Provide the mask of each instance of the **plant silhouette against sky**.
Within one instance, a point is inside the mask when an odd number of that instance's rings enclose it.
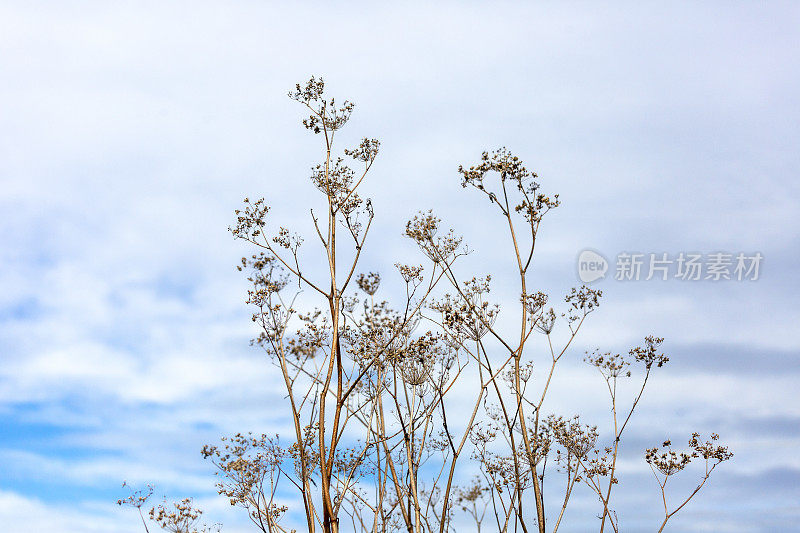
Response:
[[[340,531],[442,533],[469,522],[476,531],[556,532],[563,525],[574,490],[581,485],[597,498],[598,530],[621,530],[612,501],[619,482],[619,456],[626,430],[654,372],[669,361],[661,351],[663,339],[650,335],[626,354],[588,352],[583,360],[597,369],[606,385],[612,433],[605,435],[577,415],[553,413],[545,403],[561,363],[586,319],[598,308],[603,293],[587,286],[572,289],[557,305],[534,285],[529,274],[542,220],[561,203],[557,194],[545,194],[536,175],[506,148],[481,154],[478,164],[458,167],[462,187],[483,195],[498,216],[497,235],[506,234],[511,244],[508,260],[516,274],[508,279],[460,274],[468,248],[432,211],[421,211],[405,225],[405,234],[422,253],[390,274],[401,280],[402,292],[389,303],[381,293],[382,274],[358,268],[375,215],[371,201],[358,194],[379,153],[380,141],[368,138],[338,153],[338,136],[353,112],[354,104],[325,97],[323,80],[314,77],[288,94],[309,113],[302,125],[322,141],[322,161],[311,169],[311,182],[323,201],[310,209],[312,236],[307,244],[299,234],[272,222],[267,201],[245,199],[230,231],[253,248],[238,266],[252,283],[247,299],[260,332],[252,343],[263,349],[281,377],[291,434],[273,435],[235,434],[201,451],[217,468],[219,494],[246,512],[256,529],[265,533],[299,531],[335,533]],[[700,491],[717,465],[733,456],[713,435],[704,443],[697,432],[690,437],[688,452],[674,452],[669,441],[644,453],[662,494],[664,519],[652,528],[658,531]],[[172,509],[166,503],[153,508],[149,515],[164,529],[178,533],[201,531],[191,500],[182,500]],[[670,505],[666,483],[695,460],[705,463],[696,489]],[[492,283],[514,288],[518,301],[499,305],[491,300]],[[324,268],[309,262],[304,252],[310,245],[323,252]],[[140,510],[153,490],[119,501]]]

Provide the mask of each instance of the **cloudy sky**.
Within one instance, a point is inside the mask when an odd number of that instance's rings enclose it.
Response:
[[[800,354],[797,267],[800,219],[800,5],[789,3],[619,3],[601,8],[589,3],[393,3],[272,3],[264,1],[47,2],[5,0],[0,7],[0,519],[4,532],[138,532],[135,514],[115,506],[122,481],[157,484],[158,495],[193,496],[230,531],[246,530],[214,492],[211,471],[198,452],[203,444],[235,431],[277,432],[286,422],[270,405],[281,397],[269,364],[247,344],[252,333],[244,300],[246,283],[233,266],[246,250],[226,230],[243,196],[269,198],[276,221],[307,231],[307,205],[320,200],[306,179],[321,147],[298,123],[303,111],[285,95],[295,82],[323,75],[332,94],[358,103],[345,137],[380,137],[383,149],[363,193],[372,197],[378,216],[365,266],[389,274],[395,261],[420,259],[401,235],[405,221],[419,209],[434,208],[475,250],[468,265],[476,275],[492,271],[502,288],[510,246],[481,200],[458,186],[457,165],[476,161],[482,150],[507,146],[537,172],[546,191],[560,193],[563,205],[544,222],[533,276],[538,287],[556,296],[579,284],[576,260],[582,249],[596,250],[611,263],[606,278],[594,283],[606,296],[576,346],[550,407],[559,412],[584,411],[602,425],[603,411],[593,411],[600,380],[580,364],[583,348],[626,350],[649,332],[664,336],[671,363],[656,377],[631,432],[628,482],[636,491],[620,491],[619,512],[627,531],[652,531],[659,514],[657,489],[636,460],[642,449],[668,437],[681,442],[692,430],[717,431],[736,454],[675,522],[671,531],[800,531]],[[621,252],[676,256],[682,253],[763,255],[757,280],[617,280],[614,265]],[[567,530],[582,531],[595,509],[578,505]]]

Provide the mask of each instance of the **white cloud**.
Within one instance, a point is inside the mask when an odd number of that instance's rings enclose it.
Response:
[[[33,531],[49,531],[61,533],[104,533],[110,531],[117,531],[121,533],[140,533],[140,526],[134,521],[120,520],[117,512],[110,508],[101,509],[83,507],[79,504],[49,505],[35,499],[26,497],[10,491],[0,491],[0,520],[3,524],[4,531],[11,533],[29,533]]]

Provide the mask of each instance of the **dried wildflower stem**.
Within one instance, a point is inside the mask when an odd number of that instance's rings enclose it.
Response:
[[[561,361],[571,347],[587,316],[597,308],[601,292],[584,286],[565,295],[566,310],[559,317],[543,292],[532,292],[529,274],[543,217],[559,205],[558,195],[546,196],[520,159],[504,149],[483,153],[478,164],[458,169],[463,185],[478,191],[496,208],[510,241],[519,301],[519,319],[495,325],[501,307],[488,303],[491,276],[464,281],[456,271],[469,251],[454,231],[441,232],[441,220],[430,211],[419,213],[406,224],[405,235],[417,244],[428,265],[396,265],[406,291],[396,308],[375,297],[382,278],[376,272],[357,273],[374,217],[372,203],[360,196],[379,149],[379,141],[367,138],[343,154],[364,166],[356,173],[337,154],[338,131],[348,122],[354,104],[326,98],[322,79],[312,78],[289,94],[310,113],[302,124],[324,141],[322,162],[311,169],[311,181],[325,203],[310,210],[312,240],[326,260],[310,269],[300,253],[303,238],[283,227],[267,228],[269,208],[263,200],[245,201],[230,232],[255,246],[259,253],[243,259],[239,270],[247,269],[253,285],[247,296],[260,332],[252,342],[262,348],[279,369],[292,429],[286,445],[274,437],[238,434],[202,451],[219,469],[218,492],[246,511],[252,523],[264,533],[296,531],[287,522],[302,516],[307,532],[337,533],[341,531],[430,533],[455,531],[454,512],[464,512],[480,532],[488,526],[499,532],[560,530],[576,485],[585,484],[600,502],[599,528],[619,529],[612,503],[621,439],[642,397],[653,367],[661,367],[668,359],[656,351],[662,340],[651,336],[626,356],[594,353],[585,360],[602,372],[610,394],[613,438],[609,446],[599,448],[597,427],[544,412]],[[718,463],[731,458],[726,448],[698,440],[696,433],[690,441],[691,453],[648,450],[646,458],[662,490],[664,517],[660,529],[700,491]],[[707,468],[697,488],[670,512],[666,495],[667,479],[701,455]],[[158,525],[190,533],[201,513],[184,500],[174,508],[154,507],[149,515]],[[618,411],[617,384],[633,362],[644,365],[643,380],[628,411]],[[319,306],[305,313],[294,309],[301,290],[308,286]],[[561,345],[551,333],[561,321],[569,328]],[[465,461],[477,467],[478,475],[464,485]],[[564,478],[555,494],[550,495],[551,479],[560,472]],[[543,333],[544,350],[534,349],[535,332]],[[119,501],[137,506],[146,529],[140,501]],[[296,282],[296,293],[287,297],[288,287]],[[541,370],[532,353],[543,359]]]
[[[699,433],[694,432],[688,442],[689,450],[685,452],[676,452],[671,447],[671,441],[667,440],[662,445],[662,451],[655,447],[647,450],[646,459],[661,491],[664,514],[664,518],[657,532],[662,532],[670,518],[676,514],[691,501],[707,482],[715,468],[721,463],[731,459],[733,455],[726,446],[718,444],[719,435],[712,433],[709,440],[702,442]],[[700,482],[692,492],[676,507],[670,512],[667,502],[666,486],[670,478],[685,469],[693,460],[702,457],[704,470]],[[658,477],[660,472],[663,478]]]

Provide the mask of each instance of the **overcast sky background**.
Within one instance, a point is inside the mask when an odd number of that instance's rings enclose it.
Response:
[[[538,173],[545,191],[560,193],[563,205],[543,223],[533,275],[538,288],[557,297],[578,283],[575,258],[588,247],[613,260],[618,253],[759,252],[765,256],[758,281],[598,281],[606,296],[573,350],[550,409],[565,414],[578,410],[603,421],[595,402],[603,384],[579,362],[585,347],[625,351],[650,332],[663,336],[671,362],[655,379],[632,429],[619,504],[624,531],[653,531],[659,515],[657,488],[636,457],[668,436],[682,443],[692,430],[717,431],[736,454],[673,524],[672,531],[800,531],[800,431],[798,309],[800,121],[800,6],[795,3],[621,3],[600,8],[593,4],[353,3],[336,8],[325,3],[215,2],[39,2],[6,0],[0,4],[0,523],[4,532],[79,533],[140,530],[134,512],[116,508],[121,482],[156,483],[159,496],[195,495],[211,519],[226,522],[228,532],[247,530],[214,491],[211,470],[198,453],[202,444],[236,431],[275,432],[286,422],[272,406],[282,396],[268,362],[247,344],[252,332],[245,300],[246,283],[233,266],[247,250],[226,231],[243,196],[269,198],[276,222],[308,230],[307,204],[321,200],[306,178],[320,155],[320,141],[301,127],[302,109],[284,95],[296,82],[323,75],[331,94],[357,102],[356,113],[342,136],[349,144],[362,136],[380,137],[383,149],[362,194],[372,197],[378,217],[363,265],[391,277],[393,262],[422,260],[401,236],[405,221],[420,209],[434,208],[475,250],[468,264],[475,274],[492,272],[502,286],[509,243],[495,236],[502,228],[478,196],[461,191],[456,166],[476,162],[482,150],[506,145]],[[568,531],[585,531],[597,507],[589,498],[571,511]],[[513,285],[497,298],[513,300]]]

